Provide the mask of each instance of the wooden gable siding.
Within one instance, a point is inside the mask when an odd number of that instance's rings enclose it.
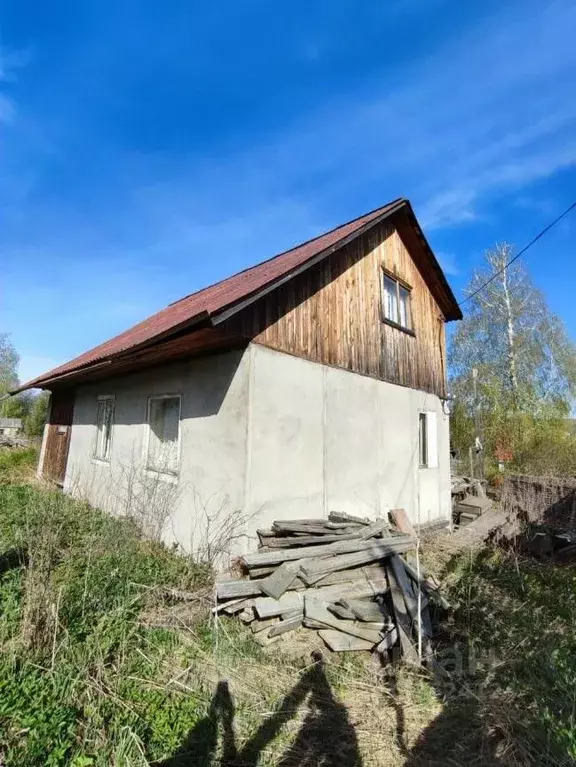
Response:
[[[425,281],[395,228],[389,224],[382,224],[262,298],[226,322],[229,329],[265,346],[395,383],[445,396],[446,387],[444,318]],[[411,296],[414,336],[382,322],[381,288],[382,267],[396,275],[412,287]]]

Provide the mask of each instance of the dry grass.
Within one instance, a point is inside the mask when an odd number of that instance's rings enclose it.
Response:
[[[404,765],[408,755],[422,732],[440,714],[442,707],[425,672],[403,667],[396,668],[391,672],[374,665],[369,654],[338,655],[329,653],[314,632],[301,630],[287,640],[262,650],[252,643],[250,630],[225,617],[212,629],[209,647],[202,642],[193,627],[182,628],[187,643],[196,659],[184,675],[181,669],[166,668],[165,683],[176,683],[217,698],[219,686],[224,679],[231,697],[228,706],[232,711],[236,765],[258,764],[267,767],[275,765],[342,765],[348,767],[359,764],[369,767]],[[225,733],[220,732],[218,746],[214,745],[216,761],[224,749]],[[323,653],[323,663],[317,664],[311,657],[319,658],[318,652]],[[190,744],[196,744],[193,731],[189,739]],[[184,764],[201,764],[199,760]]]
[[[20,448],[16,448],[0,447],[0,483],[15,484],[28,482],[32,482],[35,480],[38,455],[39,451],[36,447]]]

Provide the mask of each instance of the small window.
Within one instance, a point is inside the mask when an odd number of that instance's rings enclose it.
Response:
[[[407,330],[412,330],[412,323],[410,299],[410,289],[384,272],[384,318],[389,321]]]
[[[420,468],[436,468],[438,464],[437,418],[436,413],[433,411],[419,412],[419,464]]]
[[[148,402],[148,438],[146,462],[146,468],[153,471],[177,476],[179,469],[180,417],[180,396],[160,396],[150,398]]]
[[[427,467],[428,461],[428,433],[427,414],[422,411],[419,415],[419,464],[421,468]]]
[[[114,414],[114,396],[102,396],[98,398],[97,405],[96,430],[96,438],[94,452],[94,458],[104,461],[110,461],[110,456],[112,429]]]

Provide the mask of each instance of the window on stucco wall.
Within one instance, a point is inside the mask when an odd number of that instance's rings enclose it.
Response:
[[[432,411],[424,411],[419,413],[419,419],[418,423],[419,429],[419,464],[420,468],[436,468],[438,464],[437,420],[436,412]]]
[[[180,457],[180,421],[181,399],[179,395],[164,395],[156,397],[151,397],[148,401],[148,430],[146,460],[146,469],[153,471],[173,475],[177,475],[179,471]]]
[[[93,454],[94,458],[104,461],[109,461],[110,457],[115,400],[113,395],[104,395],[97,398],[97,404],[96,427],[96,435]]]

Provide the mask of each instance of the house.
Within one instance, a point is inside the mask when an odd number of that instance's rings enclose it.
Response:
[[[0,437],[16,438],[22,432],[22,420],[19,418],[0,417]]]
[[[139,516],[152,532],[191,550],[245,550],[256,531],[278,518],[319,518],[334,509],[375,517],[394,507],[404,507],[414,522],[425,523],[450,518],[449,422],[446,383],[445,322],[462,318],[459,306],[406,198],[397,200],[176,302],[123,333],[23,386],[52,390],[51,410],[43,441],[39,472],[68,491],[112,512]]]

